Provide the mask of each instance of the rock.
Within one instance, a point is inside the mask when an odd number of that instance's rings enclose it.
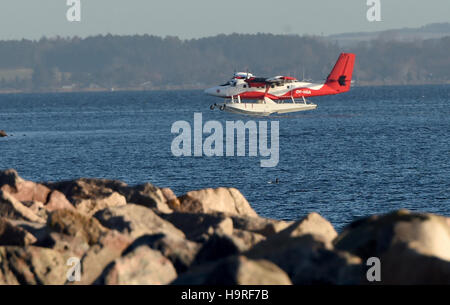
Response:
[[[403,244],[397,244],[391,248],[380,256],[381,272],[381,280],[380,284],[387,285],[450,285],[450,261],[439,258],[435,256],[421,254],[414,249]],[[367,281],[363,280],[362,283],[367,285]]]
[[[38,246],[42,246],[38,243],[45,240],[48,236],[51,231],[46,225],[46,223],[34,222],[32,222],[24,220],[18,220],[8,219],[8,222],[12,224],[14,226],[22,229],[34,236],[36,238],[36,242],[32,245]],[[47,246],[43,246],[41,247],[45,247]]]
[[[365,259],[372,256],[378,256],[392,247],[398,244],[403,244],[415,250],[419,253],[426,255],[431,255],[446,260],[450,260],[450,222],[447,218],[430,214],[418,213],[412,213],[406,210],[400,210],[392,213],[380,216],[374,216],[362,219],[351,224],[339,235],[335,242],[335,248],[342,249],[351,252]]]
[[[412,213],[406,210],[401,210],[385,215],[368,217],[350,224],[338,237],[335,241],[335,247],[355,254],[366,260],[370,257],[377,257],[381,259],[382,273],[382,283],[395,283],[399,284],[408,283],[428,283],[426,279],[443,280],[449,277],[448,268],[446,264],[450,264],[450,225],[449,218],[423,213]],[[433,274],[431,270],[436,270]]]
[[[68,201],[64,194],[56,190],[53,190],[49,195],[48,200],[44,206],[46,210],[50,212],[58,210],[66,209],[71,210],[75,210],[74,206]]]
[[[160,189],[148,183],[132,187],[123,182],[119,181],[104,179],[96,179],[82,178],[77,180],[46,184],[52,189],[58,190],[67,196],[68,199],[76,206],[87,210],[91,216],[97,211],[107,207],[118,206],[124,205],[127,202],[145,206],[167,214],[172,210],[167,206],[165,197]]]
[[[9,221],[5,218],[0,217],[0,246],[26,246],[32,244],[38,240],[32,235],[25,230],[19,227],[14,225]]]
[[[23,180],[18,174],[16,170],[10,169],[0,173],[0,190],[5,191],[12,195],[16,200],[21,201],[34,201],[45,202],[47,201],[47,197],[50,191],[46,186],[30,181]]]
[[[25,202],[21,202],[24,206],[28,208],[37,216],[42,219],[46,220],[48,216],[48,212],[45,208],[44,204],[42,202],[36,201],[23,201]]]
[[[118,192],[114,191],[127,187],[126,183],[104,179],[94,179],[82,178],[76,180],[47,184],[51,189],[60,191],[66,196],[79,212],[89,215],[93,215],[100,210],[109,207],[126,205],[126,198]]]
[[[195,267],[178,277],[172,284],[177,285],[289,285],[292,283],[286,273],[274,264],[266,260],[253,260],[249,259],[244,256],[232,256],[224,259]]]
[[[116,192],[111,193],[103,196],[104,197],[99,197],[87,199],[81,199],[76,201],[75,205],[77,210],[80,212],[90,216],[94,215],[97,211],[102,210],[109,207],[124,206],[127,204],[126,200],[124,196]]]
[[[233,232],[232,236],[235,238],[239,239],[244,246],[246,251],[248,250],[260,242],[265,241],[266,237],[260,234],[248,231],[241,230],[237,229],[234,229]]]
[[[295,222],[289,221],[290,222],[284,221],[271,219],[259,217],[232,216],[233,225],[235,229],[243,230],[252,232],[260,234],[266,237],[273,235],[285,229],[289,226]]]
[[[97,219],[93,218],[87,216],[72,210],[57,210],[51,213],[48,218],[47,224],[49,228],[53,231],[71,236],[77,236],[81,238],[86,241],[89,245],[93,245],[99,242],[100,237],[108,231],[108,230],[101,225]]]
[[[180,207],[178,211],[182,212],[199,213],[223,212],[229,215],[258,217],[257,213],[253,210],[245,198],[237,189],[220,187],[216,189],[211,189],[211,188],[189,192],[179,198],[180,202]]]
[[[177,197],[170,188],[161,188],[161,191],[164,197],[169,208],[173,210],[179,210],[181,205],[179,200]]]
[[[109,266],[105,270],[97,283],[101,284],[112,285],[163,285],[168,284],[174,280],[177,276],[176,270],[168,259],[163,256],[159,251],[143,246],[141,246],[129,252],[123,256],[117,259]]]
[[[134,238],[137,238],[143,235],[162,233],[174,235],[183,238],[185,237],[184,233],[178,229],[169,222],[160,217],[152,210],[143,206],[134,204],[128,204],[124,206],[112,207],[97,212],[94,216],[99,220],[101,224],[108,228],[117,230],[123,233],[128,234]]]
[[[193,241],[204,243],[213,233],[220,233],[228,235],[233,235],[233,223],[230,218],[221,213],[207,214],[197,213],[199,214],[187,213],[173,212],[172,214],[164,215],[160,215],[166,220],[182,231],[183,231],[187,238]]]
[[[287,237],[298,237],[304,235],[310,234],[315,235],[322,235],[323,239],[331,244],[332,242],[338,235],[331,223],[317,213],[311,213],[302,219],[294,223],[285,229],[279,232],[279,236],[284,235]]]
[[[101,236],[99,242],[91,247],[82,258],[81,261],[82,273],[80,282],[75,282],[74,284],[86,285],[94,283],[95,280],[99,278],[105,268],[115,260],[120,257],[122,253],[133,241],[129,236],[122,234],[114,230],[110,230],[106,235]]]
[[[204,244],[198,253],[195,258],[195,264],[200,264],[205,262],[217,260],[228,256],[237,255],[243,252],[247,249],[244,243],[239,239],[229,235],[219,234],[213,234]]]
[[[8,136],[6,132],[4,130],[0,130],[0,138],[3,137],[7,137]]]
[[[35,243],[36,246],[44,247],[53,249],[61,253],[71,257],[75,257],[80,258],[84,256],[90,248],[89,244],[85,237],[78,235],[78,234],[74,236],[55,232],[50,231],[44,238]]]
[[[170,260],[178,273],[183,273],[191,266],[200,248],[200,245],[194,242],[173,235],[159,234],[153,235],[145,235],[135,240],[131,246],[125,250],[123,255],[137,248],[137,247],[146,246],[156,250],[160,251],[162,255]]]
[[[165,189],[166,195],[158,188],[149,183],[145,183],[147,184],[140,185],[124,190],[128,202],[133,203],[154,209],[162,213],[171,213],[172,211],[167,204],[166,196],[171,196],[167,190]]]
[[[62,285],[66,280],[66,274],[68,270],[66,266],[66,261],[62,255],[55,250],[31,246],[24,247],[4,246],[0,248],[0,284],[5,284],[9,285],[16,284],[25,284]]]
[[[0,190],[0,217],[5,217],[10,219],[27,220],[35,222],[45,223],[45,219],[42,218],[37,215],[29,208],[24,205],[9,193],[5,191]]]
[[[276,264],[290,276],[294,284],[356,284],[360,282],[363,273],[361,269],[361,261],[358,257],[345,253],[334,251],[328,240],[323,235],[314,235],[308,234],[292,237],[287,234],[281,232],[271,236],[256,245],[244,254],[251,259],[266,259]]]

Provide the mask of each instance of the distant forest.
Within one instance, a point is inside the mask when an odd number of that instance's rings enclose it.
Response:
[[[0,91],[52,91],[130,89],[156,89],[201,88],[228,80],[234,71],[248,71],[259,76],[290,75],[300,79],[323,80],[330,71],[341,51],[353,52],[357,55],[354,78],[359,85],[368,85],[450,83],[450,36],[437,39],[420,40],[408,42],[382,39],[363,41],[351,46],[344,47],[323,37],[262,34],[234,34],[189,40],[181,40],[177,37],[135,36],[116,36],[110,35],[85,38],[66,38],[42,39],[38,41],[0,41]]]

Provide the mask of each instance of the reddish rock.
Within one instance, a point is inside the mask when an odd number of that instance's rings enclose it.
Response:
[[[201,190],[191,191],[179,198],[180,202],[180,212],[205,213],[223,212],[229,215],[251,216],[255,217],[259,215],[255,212],[251,207],[243,195],[237,189],[220,187],[215,189],[210,188]]]
[[[29,208],[16,199],[16,198],[7,192],[0,190],[0,216],[12,219],[19,220],[28,220],[34,222],[45,223],[45,219],[37,215]]]
[[[56,190],[55,190],[50,193],[48,200],[45,204],[45,209],[50,212],[64,209],[75,210],[75,209],[72,204],[68,201],[64,194]]]
[[[78,284],[85,285],[94,283],[95,280],[99,278],[105,268],[115,260],[120,257],[123,251],[132,243],[133,239],[126,235],[120,233],[114,230],[112,230],[100,238],[99,242],[91,247],[81,259],[82,270],[81,281],[73,284]]]
[[[10,169],[0,173],[0,189],[9,193],[16,199],[19,201],[33,201],[46,202],[50,189],[43,185],[30,181],[23,180],[18,174],[16,170]]]
[[[142,246],[115,260],[110,266],[105,269],[102,276],[97,282],[102,284],[111,285],[165,285],[170,283],[176,278],[177,274],[175,269],[169,260],[162,255],[159,251]]]

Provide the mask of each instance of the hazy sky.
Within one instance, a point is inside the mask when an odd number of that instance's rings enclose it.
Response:
[[[360,31],[372,31],[405,27],[416,27],[435,22],[450,22],[450,0],[381,0],[381,22],[368,22],[366,18],[368,7],[365,0],[311,0],[307,1],[295,0],[247,0],[243,1],[229,0],[166,0],[162,1],[150,0],[81,0],[81,22],[69,23],[66,18],[67,5],[65,0],[0,0],[0,39],[37,39],[43,36],[85,36],[99,34],[152,34],[161,36],[174,35],[183,38],[194,38],[215,35],[221,33],[254,33],[259,32],[326,35],[336,33]]]

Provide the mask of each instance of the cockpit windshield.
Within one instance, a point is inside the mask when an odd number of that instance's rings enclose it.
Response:
[[[234,87],[236,86],[236,82],[235,80],[231,80],[226,83],[219,86],[230,86]]]

